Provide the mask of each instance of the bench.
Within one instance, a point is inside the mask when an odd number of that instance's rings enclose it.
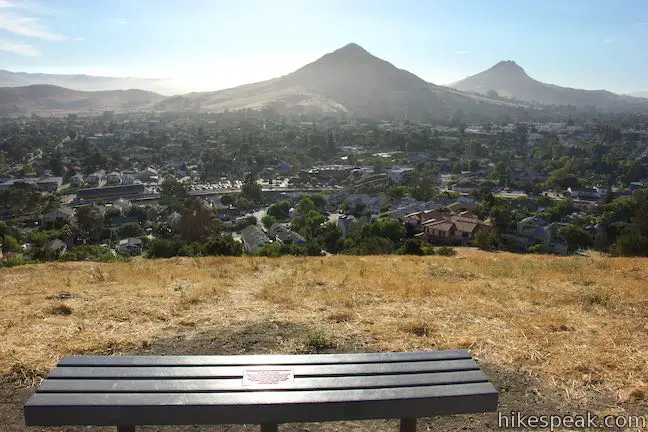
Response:
[[[181,356],[71,356],[61,358],[57,366],[40,385],[23,407],[27,426],[116,426],[118,432],[134,432],[137,425],[260,424],[262,432],[277,431],[280,423],[400,418],[400,431],[415,432],[417,417],[496,411],[499,393],[466,350],[440,350],[427,352],[299,355]]]

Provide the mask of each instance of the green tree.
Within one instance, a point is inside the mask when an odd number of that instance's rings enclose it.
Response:
[[[77,209],[76,216],[77,224],[86,239],[93,240],[97,239],[104,224],[104,217],[98,206],[92,205],[87,205]]]
[[[278,221],[285,221],[289,219],[289,214],[291,206],[291,202],[284,200],[270,206],[267,210],[267,215],[274,217]]]
[[[494,232],[490,231],[481,231],[476,234],[475,240],[475,244],[479,249],[487,251],[491,251],[497,249],[497,237]]]
[[[573,224],[569,224],[558,231],[558,237],[564,239],[567,243],[569,252],[574,252],[581,248],[590,248],[593,244],[593,239],[590,233],[581,227]]]
[[[49,162],[49,166],[52,171],[53,175],[58,176],[63,176],[65,172],[65,167],[62,161],[62,157],[59,151],[54,155],[53,155]]]
[[[328,222],[323,225],[319,238],[324,248],[328,251],[332,253],[338,253],[341,249],[341,245],[342,233],[336,223],[332,222]]]
[[[320,193],[317,193],[310,196],[310,197],[315,207],[319,212],[323,212],[326,210],[326,206],[327,202],[325,197]]]
[[[274,216],[267,214],[262,217],[262,222],[264,226],[266,229],[269,228],[276,222],[276,218]]]
[[[241,188],[241,193],[243,197],[254,203],[262,203],[262,187],[257,182],[256,176],[250,173],[245,179],[243,184]]]
[[[296,210],[299,215],[305,215],[312,210],[316,209],[315,203],[313,201],[308,195],[303,195],[297,203]]]
[[[394,243],[398,243],[405,236],[405,227],[399,220],[391,218],[382,218],[373,222],[370,226],[370,233],[376,236],[386,238],[390,240]]]
[[[221,196],[220,200],[221,204],[225,205],[226,206],[230,206],[234,204],[235,202],[235,198],[231,195],[233,194],[225,194]]]
[[[182,208],[182,204],[189,196],[187,186],[174,179],[170,178],[164,181],[161,186],[160,197],[160,204],[168,207],[173,210],[178,210]]]
[[[513,222],[513,216],[511,210],[507,207],[501,206],[497,206],[492,207],[489,213],[493,226],[497,233],[505,232],[508,228]]]
[[[15,253],[21,251],[21,247],[17,240],[13,237],[8,235],[4,235],[2,241],[2,243],[1,248],[3,252],[11,252]]]
[[[118,228],[117,233],[120,238],[138,237],[144,234],[144,231],[138,223],[132,222],[131,223],[127,223],[122,226]]]
[[[215,220],[214,216],[208,209],[203,206],[201,201],[196,198],[186,201],[181,220],[176,227],[176,230],[186,242],[197,242],[204,241],[220,229],[219,223]]]

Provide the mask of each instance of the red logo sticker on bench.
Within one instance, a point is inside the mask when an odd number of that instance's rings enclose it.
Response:
[[[245,369],[243,375],[243,385],[246,386],[260,386],[258,385],[269,386],[283,384],[292,384],[294,379],[294,373],[292,369]]]

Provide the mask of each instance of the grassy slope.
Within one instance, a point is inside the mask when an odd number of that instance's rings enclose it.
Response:
[[[254,258],[217,258],[154,260],[139,259],[129,263],[53,263],[0,270],[0,375],[10,375],[24,382],[54,366],[58,355],[73,353],[112,353],[149,345],[158,341],[210,331],[228,331],[245,326],[278,322],[302,325],[318,330],[318,335],[302,342],[313,345],[322,339],[344,346],[362,340],[364,349],[377,351],[467,348],[481,361],[506,370],[535,377],[566,399],[583,402],[602,392],[613,395],[621,403],[628,400],[644,405],[648,396],[648,260],[495,254],[465,249],[456,257],[348,257],[264,259]],[[294,352],[309,348],[291,340],[279,345],[281,352]],[[64,292],[72,294],[72,299],[62,300],[51,297]]]

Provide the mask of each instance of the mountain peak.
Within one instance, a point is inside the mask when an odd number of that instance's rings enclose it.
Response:
[[[511,60],[504,60],[506,61],[501,61],[494,65],[490,70],[497,71],[519,74],[526,76],[527,75],[523,68],[516,63],[515,61]]]
[[[332,54],[345,55],[369,55],[371,54],[359,45],[355,43],[350,43],[334,51]]]

